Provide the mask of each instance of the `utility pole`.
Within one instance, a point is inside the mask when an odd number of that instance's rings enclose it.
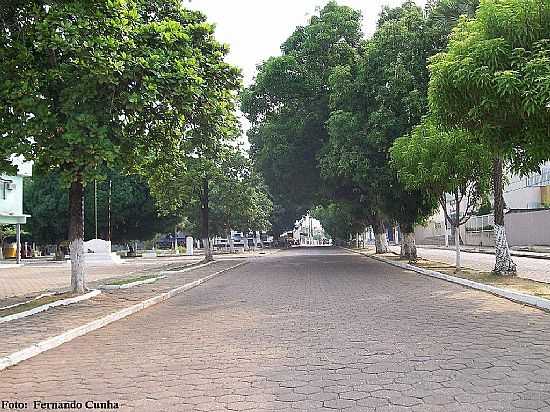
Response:
[[[95,239],[98,239],[98,213],[97,190],[97,180],[94,180],[94,210],[95,230]]]
[[[112,197],[112,180],[109,180],[108,202],[108,241],[111,241],[112,234],[111,231],[112,231],[111,226],[111,217]]]

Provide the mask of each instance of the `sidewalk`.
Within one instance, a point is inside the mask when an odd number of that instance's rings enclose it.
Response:
[[[242,262],[242,259],[223,259],[206,266],[183,273],[166,271],[162,273],[167,277],[154,283],[140,286],[129,289],[123,289],[104,291],[99,295],[89,300],[64,307],[57,307],[35,315],[2,324],[2,334],[0,334],[0,358],[7,356],[27,348],[35,346],[40,342],[114,313],[189,283],[213,274],[221,270],[230,268]],[[178,270],[178,265],[171,265]]]
[[[550,260],[550,252],[522,250],[517,250],[511,249],[511,256],[526,257],[540,259],[546,259]],[[493,247],[460,246],[460,250],[465,252],[474,253],[490,254],[493,255],[495,254],[495,248]],[[432,245],[417,245],[418,248],[429,249],[454,250],[454,246],[444,247],[446,246]],[[542,247],[539,249],[543,250],[550,249],[550,248]]]
[[[518,276],[524,278],[546,283],[550,283],[550,260],[515,255],[513,259],[517,266]],[[491,272],[494,267],[495,259],[494,255],[481,253],[462,251],[461,256],[462,266],[473,269],[486,272]],[[454,265],[456,256],[454,249],[446,249],[417,246],[419,256],[427,260]],[[395,253],[400,253],[400,246],[389,246],[390,250]]]

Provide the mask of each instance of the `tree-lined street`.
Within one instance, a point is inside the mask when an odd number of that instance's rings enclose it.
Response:
[[[550,297],[550,196],[550,0],[317,0],[265,2],[204,0],[13,0],[0,4],[0,344],[0,410],[257,411],[452,411],[550,412]],[[493,255],[468,253],[475,247],[494,250]]]
[[[181,296],[90,334],[3,372],[0,387],[4,399],[58,401],[75,399],[118,402],[122,410],[157,410],[192,411],[244,410],[453,411],[546,411],[550,409],[550,377],[548,361],[550,357],[550,320],[545,313],[476,291],[408,272],[339,249],[311,248],[285,251],[249,263]]]

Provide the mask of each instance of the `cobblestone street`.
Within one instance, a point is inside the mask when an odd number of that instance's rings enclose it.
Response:
[[[501,299],[488,294],[402,270],[340,249],[312,248],[290,250],[257,259],[186,293],[31,359],[0,373],[0,399],[31,403],[73,400],[84,403],[88,400],[117,402],[121,411],[211,411],[234,410],[269,411],[301,410],[390,411],[550,411],[550,314]]]

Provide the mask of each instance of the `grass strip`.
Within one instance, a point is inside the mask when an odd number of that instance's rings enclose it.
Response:
[[[56,294],[42,297],[13,307],[0,310],[0,318],[23,312],[31,310],[40,306],[46,305],[60,300],[72,298],[79,295],[71,292],[66,292],[68,293]]]

